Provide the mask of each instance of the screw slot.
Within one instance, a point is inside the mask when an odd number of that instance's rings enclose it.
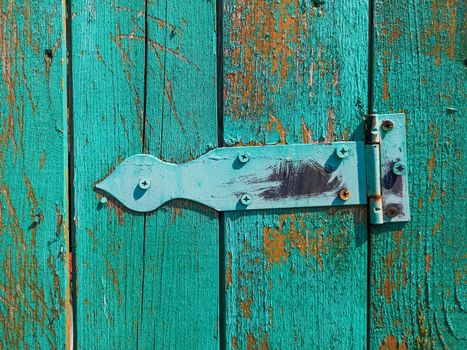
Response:
[[[252,202],[252,196],[249,194],[246,193],[242,194],[242,195],[240,199],[241,203],[246,206],[250,205]]]
[[[382,125],[382,129],[385,131],[390,131],[394,128],[394,124],[393,122],[389,120],[384,120],[386,121],[383,121]]]
[[[350,199],[350,191],[347,189],[345,188],[343,189],[339,192],[339,196],[341,200],[346,201]]]
[[[343,145],[341,146],[336,148],[335,151],[336,154],[338,158],[343,159],[348,157],[349,155],[349,147],[345,145]]]
[[[386,207],[385,214],[390,218],[394,218],[399,215],[399,209],[395,207],[388,207],[387,209]]]
[[[139,187],[144,190],[147,190],[151,185],[150,180],[146,179],[141,179],[139,182]]]
[[[395,174],[399,176],[404,175],[406,172],[406,168],[407,168],[405,164],[401,162],[398,162],[394,164],[392,169],[394,173]]]
[[[245,153],[242,153],[238,154],[238,160],[242,163],[247,163],[250,159],[251,157],[249,153],[243,152]]]

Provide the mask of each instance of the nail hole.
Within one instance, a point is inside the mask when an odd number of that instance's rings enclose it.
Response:
[[[44,57],[48,59],[52,59],[53,57],[53,51],[50,49],[46,49],[44,52]]]

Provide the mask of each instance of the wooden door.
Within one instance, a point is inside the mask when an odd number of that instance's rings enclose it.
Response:
[[[174,1],[96,0],[50,1],[0,1],[0,311],[0,349],[47,348],[110,349],[397,349],[434,348],[461,349],[466,347],[466,255],[465,146],[465,3],[458,1],[366,1],[262,0]],[[174,201],[151,214],[134,214],[93,187],[128,156],[146,152],[171,163],[189,162],[216,147],[364,140],[363,116],[376,109],[381,113],[405,112],[407,116],[412,222],[375,227],[368,224],[366,207],[272,210],[220,213],[189,201]]]

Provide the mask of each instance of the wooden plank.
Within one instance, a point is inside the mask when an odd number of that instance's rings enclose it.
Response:
[[[72,16],[72,49],[74,112],[74,147],[75,225],[76,245],[75,249],[76,308],[76,347],[86,349],[137,348],[140,319],[144,256],[143,257],[144,217],[128,213],[111,200],[103,205],[98,202],[101,196],[92,189],[96,182],[110,173],[113,168],[126,157],[142,151],[143,133],[145,39],[145,3],[140,1],[83,1],[73,1]]]
[[[66,52],[63,9],[60,2],[46,0],[39,2],[0,0],[0,233],[0,348],[10,349],[45,348],[54,349],[67,347],[70,341],[67,337],[71,319],[70,303],[67,297],[68,247],[68,233],[66,219],[67,121],[64,107],[66,79]]]
[[[178,163],[189,161],[208,151],[217,143],[216,84],[216,1],[177,0],[148,2],[148,52],[147,91],[148,149],[150,153],[166,161]],[[213,349],[218,347],[218,292],[219,260],[218,239],[219,227],[218,214],[212,210],[193,203],[174,201],[147,217],[145,235],[145,260],[141,332],[139,337],[141,348],[169,349],[173,348],[188,349]]]
[[[224,4],[225,86],[225,137],[227,145],[244,145],[276,143],[304,143],[340,140],[364,140],[362,123],[367,101],[367,52],[368,6],[366,1],[342,1],[327,2],[290,0],[278,1],[226,0]],[[226,348],[239,349],[276,348],[366,348],[366,310],[367,276],[366,211],[363,207],[349,209],[268,211],[225,215],[226,337]]]
[[[392,225],[373,230],[371,260],[371,348],[390,349],[463,349],[467,348],[466,250],[466,218],[467,206],[463,190],[466,186],[465,168],[466,160],[465,115],[466,111],[465,24],[465,1],[408,1],[395,4],[391,1],[376,0],[376,51],[375,94],[376,108],[381,112],[407,112],[409,171],[412,221],[405,225]]]

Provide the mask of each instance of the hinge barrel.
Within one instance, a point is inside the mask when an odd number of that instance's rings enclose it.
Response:
[[[366,166],[367,190],[369,214],[371,224],[384,224],[383,206],[381,192],[381,181],[380,183],[381,175],[380,152],[380,144],[371,144],[365,146],[366,154]]]

